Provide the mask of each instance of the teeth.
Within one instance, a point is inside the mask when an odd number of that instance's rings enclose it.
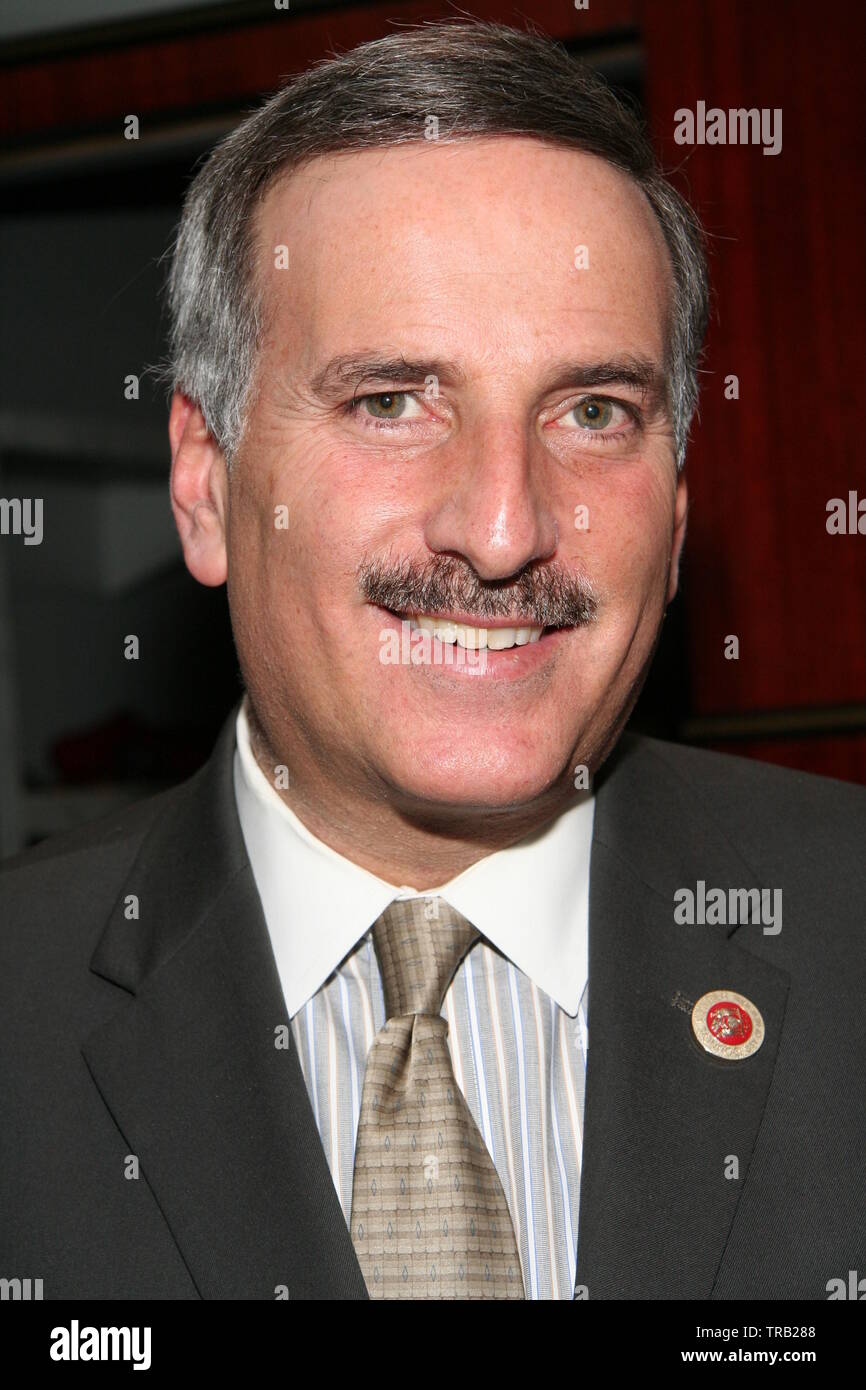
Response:
[[[488,644],[487,637],[487,630],[464,625],[457,625],[456,632],[457,646],[472,650],[486,648]]]
[[[453,644],[457,639],[457,625],[443,620],[434,619],[429,617],[420,616],[416,619],[410,619],[411,625],[436,634],[440,640]]]
[[[421,616],[409,618],[411,626],[435,634],[440,641],[472,650],[487,648],[491,650],[501,650],[537,642],[542,634],[544,628],[532,626],[519,627],[482,628],[456,623],[451,620]]]

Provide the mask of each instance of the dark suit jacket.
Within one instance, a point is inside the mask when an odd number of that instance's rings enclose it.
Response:
[[[866,1271],[866,913],[866,792],[852,785],[627,735],[599,776],[590,874],[588,1064],[577,1281],[592,1299],[827,1298],[827,1281]],[[0,1130],[0,1278],[43,1278],[45,1298],[273,1299],[280,1285],[294,1298],[366,1298],[366,1291],[316,1128],[295,1050],[275,1047],[275,1030],[289,1021],[237,817],[232,788],[233,714],[206,765],[184,785],[83,830],[48,842],[6,864],[0,876]],[[759,1006],[767,1038],[755,1055],[737,1062],[713,1058],[693,1038],[688,1005],[710,989],[734,989]],[[766,935],[760,922],[738,926],[676,925],[673,893],[700,880],[710,887],[783,889],[781,933]],[[724,1176],[729,1155],[739,1162],[739,1178]]]

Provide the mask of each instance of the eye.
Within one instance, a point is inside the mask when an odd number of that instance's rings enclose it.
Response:
[[[350,404],[349,408],[352,414],[359,414],[371,420],[386,423],[408,418],[417,418],[423,416],[423,412],[411,393],[395,391],[371,394],[355,398]],[[415,406],[417,413],[413,416],[406,411],[407,405]],[[370,406],[370,415],[366,412]]]
[[[574,418],[580,431],[586,433],[613,436],[625,435],[633,429],[635,424],[634,416],[626,405],[606,397],[590,395],[583,398],[571,406],[560,421],[567,420],[570,416]],[[563,428],[572,428],[566,424]]]

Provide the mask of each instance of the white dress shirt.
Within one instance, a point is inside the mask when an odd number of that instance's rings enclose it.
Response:
[[[539,833],[481,859],[440,887],[424,890],[390,884],[333,850],[303,825],[256,762],[251,749],[245,697],[237,718],[234,784],[239,817],[312,1107],[344,1214],[350,1219],[354,1152],[367,1050],[385,1021],[384,998],[370,928],[395,898],[442,896],[477,928],[483,937],[465,956],[448,989],[441,1012],[449,1022],[448,1043],[457,1080],[500,1176],[517,1237],[527,1298],[573,1298],[575,1272],[585,1073],[589,866],[594,806],[592,792],[575,792],[575,804]]]

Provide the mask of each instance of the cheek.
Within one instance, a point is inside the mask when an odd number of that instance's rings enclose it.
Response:
[[[228,548],[228,600],[238,647],[248,660],[265,661],[273,648],[275,633],[294,621],[294,604],[288,599],[292,588],[288,581],[295,542],[293,506],[280,473],[268,465],[252,450],[239,460],[230,493]]]
[[[647,596],[647,590],[666,576],[670,559],[673,528],[673,500],[666,481],[647,471],[630,469],[606,475],[605,485],[592,490],[592,501],[588,504],[589,524],[585,535],[577,528],[571,550],[578,559],[584,554],[590,575],[596,577],[610,596]]]
[[[296,439],[289,445],[272,440],[270,454],[280,454],[280,463],[268,463],[258,450],[251,450],[248,477],[238,476],[232,498],[229,543],[229,599],[238,624],[250,644],[273,643],[274,633],[290,629],[296,642],[309,642],[312,648],[339,641],[331,650],[350,651],[353,636],[346,623],[347,609],[360,602],[356,579],[357,568],[364,554],[380,554],[392,529],[389,525],[402,512],[396,502],[396,489],[371,460],[357,460],[313,440],[302,449]]]
[[[419,547],[423,512],[424,475],[394,458],[383,459],[332,450],[323,455],[303,494],[296,494],[292,552],[292,582],[318,597],[319,607],[345,611],[346,603],[362,603],[356,574],[362,561],[390,553],[398,560]]]

